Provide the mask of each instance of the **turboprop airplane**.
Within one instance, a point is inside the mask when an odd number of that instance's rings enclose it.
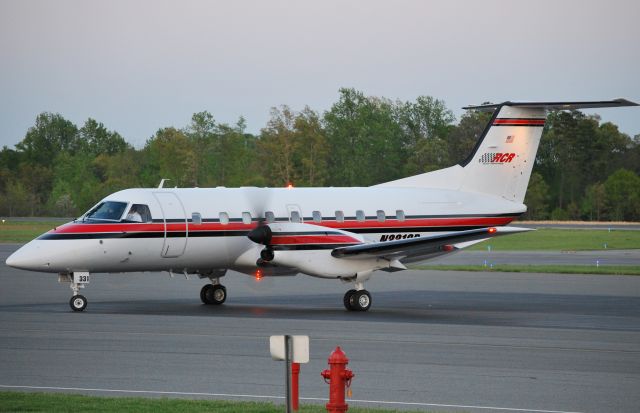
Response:
[[[78,292],[88,284],[91,273],[119,273],[139,271],[167,271],[171,273],[193,274],[211,281],[201,288],[200,297],[204,304],[223,304],[228,292],[219,280],[230,270],[258,277],[304,274],[317,277],[341,280],[353,286],[344,295],[343,304],[348,311],[367,311],[373,300],[364,285],[376,270],[394,272],[406,269],[405,264],[449,254],[486,239],[530,230],[506,226],[527,210],[523,202],[548,110],[557,110],[637,106],[634,102],[618,99],[609,101],[573,102],[508,102],[464,108],[492,112],[492,116],[471,154],[458,165],[369,187],[333,188],[163,188],[126,189],[107,196],[78,219],[53,229],[20,248],[5,261],[7,265],[21,269],[59,274],[59,282],[68,282],[73,293],[69,304],[74,311],[84,311],[88,300]]]

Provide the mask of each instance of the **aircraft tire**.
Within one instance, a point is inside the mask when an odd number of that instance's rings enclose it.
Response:
[[[71,298],[69,302],[70,306],[73,311],[78,312],[84,311],[87,305],[87,298],[82,295],[76,295],[72,297]]]
[[[208,298],[207,291],[213,288],[213,285],[209,284],[207,284],[203,286],[200,292],[200,298],[204,305],[205,304],[211,304],[211,302],[209,302],[207,296]]]
[[[213,285],[213,289],[211,291],[210,295],[207,296],[207,298],[210,302],[210,303],[215,305],[219,305],[223,304],[226,300],[227,294],[226,287],[220,284],[216,284],[218,285]]]
[[[355,289],[351,289],[346,292],[343,298],[343,303],[346,309],[350,311],[354,311],[354,309],[351,304],[351,298],[353,294],[357,292]]]
[[[227,294],[226,289],[223,285],[219,284],[214,285],[208,284],[202,287],[200,294],[200,297],[203,303],[209,305],[218,305],[223,304],[226,300]]]
[[[370,293],[366,290],[362,290],[354,292],[350,299],[350,304],[354,311],[368,311],[371,306],[371,302],[372,302]]]

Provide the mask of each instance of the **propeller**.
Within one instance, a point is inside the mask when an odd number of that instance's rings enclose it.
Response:
[[[265,214],[270,206],[273,191],[269,188],[245,187],[243,190],[252,215],[258,218],[258,226],[264,225],[266,221]]]
[[[273,260],[274,256],[273,250],[269,247],[273,233],[266,220],[265,214],[270,206],[270,202],[273,195],[273,190],[269,188],[265,188],[249,187],[244,189],[245,196],[252,213],[257,217],[257,227],[249,232],[248,237],[253,242],[264,245],[266,248],[261,251],[260,255],[261,259],[257,263],[258,267],[262,265],[266,262]]]

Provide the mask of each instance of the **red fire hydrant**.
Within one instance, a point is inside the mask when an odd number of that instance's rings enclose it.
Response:
[[[329,413],[340,413],[348,411],[348,405],[345,401],[345,388],[350,388],[352,378],[355,376],[352,371],[346,368],[349,360],[339,346],[332,352],[327,363],[331,366],[329,370],[324,370],[321,374],[324,379],[330,386],[330,390],[329,403],[326,404],[326,408]]]

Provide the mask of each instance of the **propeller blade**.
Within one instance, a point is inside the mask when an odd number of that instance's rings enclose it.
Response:
[[[270,202],[272,194],[272,191],[268,188],[246,187],[248,188],[243,188],[245,193],[246,198],[252,214],[253,215],[258,218],[259,225],[263,224],[265,220],[265,213],[270,206]]]

